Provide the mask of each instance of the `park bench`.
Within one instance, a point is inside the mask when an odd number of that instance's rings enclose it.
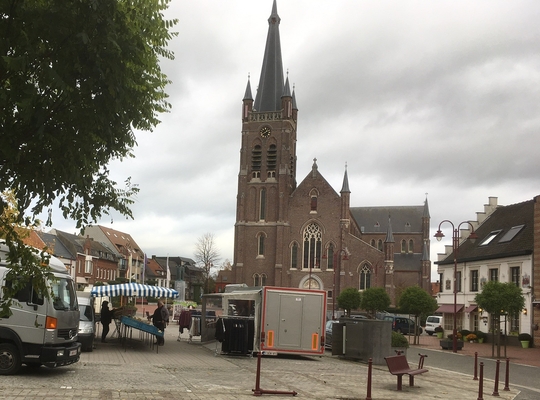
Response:
[[[385,357],[386,362],[390,373],[397,376],[397,390],[400,391],[402,390],[402,378],[405,374],[409,375],[409,386],[414,386],[414,376],[420,374],[424,373],[429,371],[427,369],[423,368],[424,358],[428,356],[426,355],[419,354],[420,357],[417,370],[410,368],[405,355],[398,354],[400,355]]]

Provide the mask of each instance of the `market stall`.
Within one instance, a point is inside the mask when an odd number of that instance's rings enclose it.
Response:
[[[169,288],[135,283],[125,283],[113,285],[95,286],[90,293],[92,297],[101,297],[105,296],[112,297],[118,296],[135,297],[177,298],[179,295],[178,291]],[[128,338],[133,340],[133,329],[139,332],[139,339],[150,344],[154,345],[153,337],[163,336],[163,332],[148,323],[132,318],[135,314],[134,311],[130,313],[123,312],[116,314],[115,322],[116,332],[122,344],[125,346]],[[126,310],[124,306],[121,310]]]

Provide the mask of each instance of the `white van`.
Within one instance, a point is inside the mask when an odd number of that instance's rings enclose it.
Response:
[[[79,318],[77,298],[73,280],[60,260],[51,256],[49,262],[53,278],[47,281],[46,285],[52,294],[52,298],[42,293],[35,291],[31,283],[17,292],[11,300],[10,315],[0,315],[0,375],[8,375],[17,373],[23,364],[32,367],[46,366],[51,368],[71,364],[79,361],[82,346],[77,341]],[[8,250],[4,243],[0,243],[0,288],[11,284],[8,274],[10,270],[9,265],[5,262]],[[0,289],[0,296],[5,295]]]
[[[93,352],[95,333],[95,323],[94,298],[90,296],[90,292],[77,292],[77,296],[80,316],[79,320],[78,341],[81,343],[83,351]]]
[[[435,332],[435,328],[439,326],[443,327],[443,317],[441,316],[428,316],[426,320],[426,322],[425,331],[431,336]]]

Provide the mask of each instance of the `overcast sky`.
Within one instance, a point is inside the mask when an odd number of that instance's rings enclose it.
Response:
[[[277,0],[283,64],[295,89],[298,108],[297,177],[298,184],[309,172],[315,157],[322,175],[339,192],[347,163],[352,206],[422,205],[427,196],[430,207],[432,236],[443,219],[457,223],[475,218],[492,195],[503,205],[526,201],[540,194],[540,160],[538,148],[540,121],[540,1],[439,1]],[[180,33],[170,44],[176,59],[162,63],[162,69],[173,82],[167,89],[173,107],[153,133],[137,132],[136,158],[110,164],[115,179],[120,182],[130,175],[141,190],[133,207],[134,221],[115,215],[99,223],[131,235],[146,254],[194,257],[196,240],[205,233],[213,233],[223,260],[232,260],[241,128],[241,105],[249,74],[255,96],[262,63],[272,0],[174,0],[165,16],[180,20],[175,30]],[[76,225],[57,212],[53,216],[54,227],[74,233]],[[445,246],[432,239],[432,264]],[[451,238],[451,225],[444,225],[443,232]],[[434,264],[432,276],[437,278]]]

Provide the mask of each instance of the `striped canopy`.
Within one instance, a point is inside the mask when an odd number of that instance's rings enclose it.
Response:
[[[124,283],[114,285],[94,286],[91,292],[91,297],[116,296],[141,297],[158,297],[177,298],[179,295],[178,291],[169,288],[147,285],[136,283]]]

